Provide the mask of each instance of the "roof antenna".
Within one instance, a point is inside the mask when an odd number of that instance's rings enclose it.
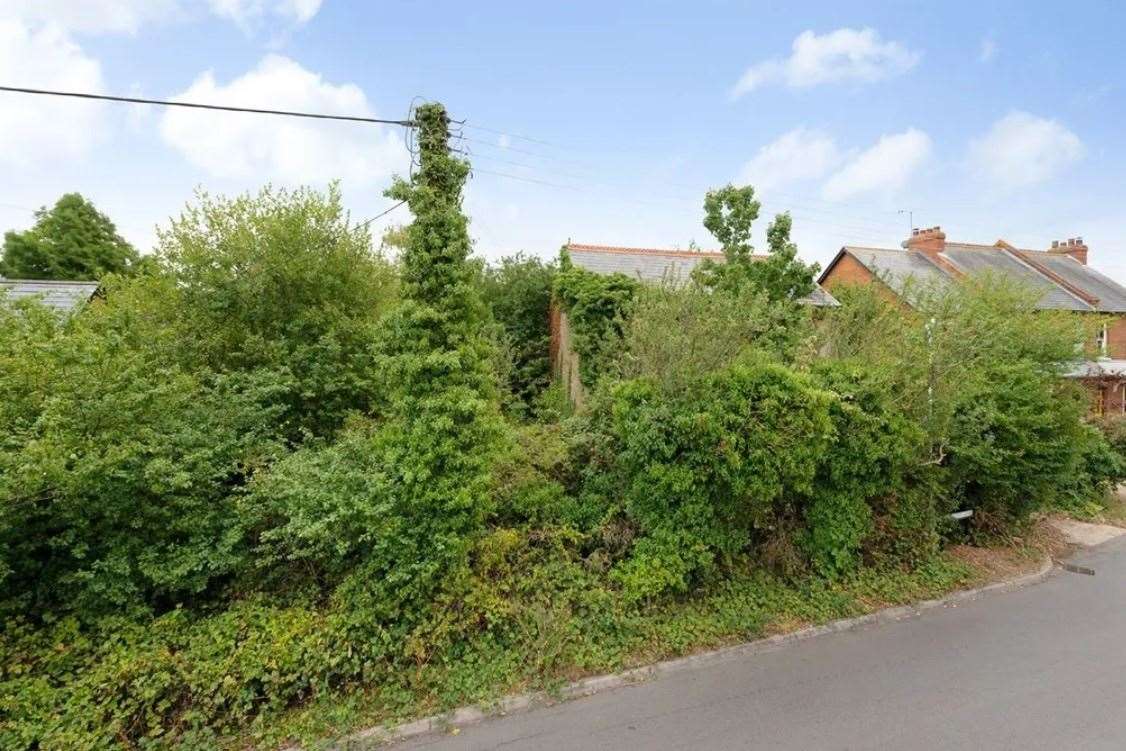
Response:
[[[909,229],[907,235],[909,239],[914,229],[913,214],[913,210],[909,209],[902,209],[898,210],[897,214],[902,215],[906,214],[909,219]]]

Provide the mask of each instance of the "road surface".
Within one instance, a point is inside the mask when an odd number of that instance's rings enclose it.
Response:
[[[462,751],[492,749],[508,751],[562,751],[635,749],[712,751],[758,749],[806,751],[813,749],[979,749],[1126,750],[1126,537],[1076,556],[1071,562],[1096,569],[1095,577],[1059,572],[1040,585],[924,613],[916,618],[808,640],[782,649],[674,674],[646,683],[509,717],[494,719],[452,735],[423,737],[394,746],[394,750]]]

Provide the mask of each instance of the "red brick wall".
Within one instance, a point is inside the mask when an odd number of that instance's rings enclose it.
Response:
[[[1121,415],[1126,414],[1126,382],[1107,380],[1086,380],[1082,381],[1090,396],[1090,413],[1097,416],[1108,415]]]
[[[1108,323],[1107,334],[1107,356],[1113,359],[1126,359],[1126,316],[1120,315],[1115,317],[1112,321]]]
[[[846,253],[840,257],[821,283],[824,288],[831,292],[840,287],[862,284],[869,284],[875,282],[889,300],[898,302],[899,298],[880,280],[868,269],[852,256]]]

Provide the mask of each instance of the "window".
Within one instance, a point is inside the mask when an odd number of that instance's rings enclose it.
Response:
[[[1107,324],[1103,323],[1096,334],[1095,343],[1097,356],[1102,357],[1107,356],[1108,338],[1108,333]]]

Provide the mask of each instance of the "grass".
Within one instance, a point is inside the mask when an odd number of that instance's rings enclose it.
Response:
[[[419,667],[413,675],[392,677],[380,687],[319,700],[294,710],[248,736],[233,740],[233,746],[273,747],[288,739],[298,739],[307,749],[326,746],[325,738],[339,737],[360,728],[388,724],[437,713],[470,703],[490,704],[506,694],[552,689],[582,677],[625,669],[870,612],[890,606],[933,598],[1033,569],[1041,554],[1028,543],[983,549],[957,546],[910,571],[868,569],[848,580],[834,583],[816,579],[789,582],[750,568],[712,584],[686,598],[631,612],[609,608],[580,614],[572,607],[546,607],[529,616],[530,630],[515,647],[482,641]]]
[[[1103,504],[1103,509],[1100,515],[1103,522],[1122,527],[1126,527],[1126,490],[1120,488],[1108,495]]]

